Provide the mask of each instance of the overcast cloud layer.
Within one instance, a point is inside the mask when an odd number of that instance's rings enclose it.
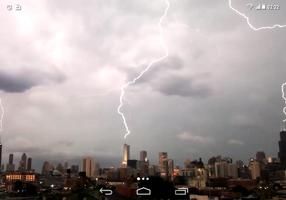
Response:
[[[8,153],[20,154],[24,152],[33,157],[36,163],[41,164],[41,160],[78,160],[87,155],[92,156],[104,165],[118,165],[121,158],[124,130],[120,117],[116,111],[119,102],[120,86],[137,75],[153,59],[160,57],[164,53],[160,45],[157,23],[166,6],[165,0],[106,0],[86,1],[26,0],[22,2],[23,10],[19,12],[5,10],[6,1],[1,1],[0,23],[4,28],[0,28],[0,94],[5,110],[3,129],[1,134],[6,162]],[[181,164],[183,160],[201,157],[205,160],[211,156],[219,154],[245,160],[254,155],[257,150],[264,150],[268,156],[277,156],[279,135],[282,116],[283,102],[281,96],[281,84],[286,81],[286,37],[286,28],[255,32],[249,28],[245,20],[228,8],[228,0],[170,0],[170,8],[167,16],[163,22],[165,40],[169,50],[169,57],[156,65],[126,92],[124,110],[132,133],[127,140],[131,147],[131,156],[138,159],[140,150],[147,150],[151,161],[157,163],[158,151],[167,151],[177,164]],[[245,5],[251,1],[234,0],[232,5],[249,16],[251,23],[257,27],[276,24],[286,24],[286,1],[270,1],[280,3],[281,10],[270,12],[250,11]],[[252,1],[255,5],[260,1]]]

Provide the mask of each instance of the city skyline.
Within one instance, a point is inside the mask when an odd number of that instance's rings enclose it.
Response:
[[[149,152],[160,152],[165,151],[178,163],[187,158],[206,158],[220,154],[243,160],[262,149],[270,155],[276,156],[278,151],[277,143],[281,120],[284,118],[282,110],[284,103],[281,97],[281,83],[286,81],[285,54],[285,29],[252,32],[242,18],[229,9],[227,1],[180,1],[170,0],[170,9],[162,25],[164,29],[164,36],[169,48],[170,54],[167,59],[159,63],[136,84],[127,89],[124,110],[132,132],[127,141],[123,140],[124,128],[116,110],[120,93],[119,87],[127,81],[133,78],[149,61],[162,54],[158,39],[157,23],[165,7],[165,1],[143,1],[137,4],[132,1],[121,2],[117,0],[112,4],[101,2],[92,2],[88,5],[75,1],[66,4],[55,1],[28,1],[23,2],[23,10],[17,14],[5,13],[0,22],[7,28],[0,31],[1,37],[0,42],[4,45],[0,66],[0,96],[6,112],[3,123],[2,139],[5,144],[3,148],[3,160],[7,160],[10,153],[17,155],[25,152],[37,160],[44,158],[48,160],[80,160],[82,156],[88,155],[98,159],[109,165],[121,162],[121,147],[125,142],[132,146],[131,158],[140,150],[147,149],[149,161],[154,162],[157,155]],[[284,24],[285,12],[277,12],[270,16],[263,14],[254,14],[243,4],[233,0],[233,6],[249,16],[252,23],[258,26],[269,24]],[[199,8],[206,12],[197,12]],[[281,8],[286,3],[281,1]]]
[[[121,161],[114,165],[104,166],[106,165],[101,166],[100,160],[95,159],[87,155],[84,155],[76,161],[74,160],[70,163],[68,163],[72,160],[58,160],[50,162],[50,160],[44,159],[46,161],[41,160],[42,164],[41,166],[37,165],[32,167],[32,156],[27,157],[26,152],[22,153],[18,166],[13,162],[18,160],[14,160],[14,154],[9,153],[9,159],[7,163],[0,159],[0,163],[1,161],[3,163],[1,167],[3,172],[24,171],[34,171],[40,173],[45,167],[45,163],[49,163],[49,167],[58,168],[59,164],[63,169],[71,169],[75,166],[79,169],[77,170],[85,171],[88,177],[93,177],[93,173],[96,167],[99,169],[99,167],[106,168],[124,168],[129,167],[129,161],[134,162],[132,161],[147,163],[153,166],[157,166],[164,173],[160,175],[164,176],[168,173],[164,167],[164,165],[169,165],[170,162],[173,167],[180,167],[185,166],[186,162],[191,160],[206,163],[210,162],[210,160],[216,157],[226,158],[226,159],[230,158],[231,162],[241,162],[246,164],[248,163],[250,164],[254,159],[260,162],[267,160],[267,162],[279,161],[282,166],[286,166],[285,161],[286,154],[285,145],[286,132],[285,127],[282,127],[280,133],[280,139],[277,143],[279,148],[279,152],[277,152],[277,156],[273,156],[269,155],[263,151],[258,151],[250,157],[246,159],[242,160],[236,160],[232,158],[227,155],[220,154],[214,155],[208,158],[204,158],[204,162],[201,157],[197,158],[186,158],[178,163],[174,163],[173,158],[168,157],[168,152],[157,152],[159,156],[155,163],[150,162],[148,158],[148,154],[146,150],[142,150],[139,152],[137,152],[137,157],[130,157],[131,150],[129,145],[125,143],[123,146],[123,151]],[[1,152],[0,156],[2,159],[2,142],[1,145]],[[62,165],[64,162],[64,168]],[[83,164],[78,164],[81,162]]]
[[[112,199],[125,198],[148,195],[159,198],[166,196],[170,197],[184,195],[186,199],[190,199],[191,195],[198,195],[204,197],[226,197],[226,195],[231,198],[251,195],[252,198],[283,196],[282,189],[284,188],[286,155],[286,130],[281,130],[279,143],[279,159],[266,157],[265,152],[261,151],[256,152],[255,158],[251,158],[247,164],[242,161],[235,161],[231,157],[215,156],[204,162],[201,159],[197,160],[184,160],[184,166],[175,166],[172,158],[168,157],[168,152],[158,152],[158,163],[154,165],[149,163],[147,156],[147,151],[143,150],[139,152],[139,160],[135,160],[129,157],[130,150],[130,145],[126,144],[123,145],[122,162],[119,167],[102,168],[90,157],[83,157],[81,170],[78,165],[71,165],[66,162],[55,165],[47,161],[43,163],[42,172],[37,172],[31,170],[32,158],[28,157],[28,165],[27,162],[27,155],[23,152],[18,170],[7,170],[1,172],[3,182],[2,185],[5,189],[3,196],[12,196],[13,192],[17,191],[18,196],[34,196],[44,197],[48,196],[71,197],[88,196],[93,197],[108,196]],[[13,154],[9,154],[9,164],[13,164]],[[238,190],[233,188],[242,188]]]

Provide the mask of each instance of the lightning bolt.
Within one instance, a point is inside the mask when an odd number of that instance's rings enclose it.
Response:
[[[118,114],[120,115],[125,128],[126,134],[125,132],[124,139],[128,138],[127,137],[131,132],[128,125],[126,118],[123,111],[122,112],[122,108],[124,105],[124,98],[126,91],[127,88],[132,85],[136,83],[136,81],[140,79],[145,73],[151,69],[153,65],[163,60],[168,57],[169,53],[167,46],[165,43],[163,35],[163,30],[162,23],[165,17],[167,16],[170,5],[169,1],[167,0],[165,0],[166,6],[166,7],[162,16],[161,16],[159,21],[158,24],[160,35],[160,44],[161,46],[164,50],[165,54],[162,56],[156,59],[155,59],[148,64],[136,77],[122,85],[120,89],[121,92],[119,100],[119,105],[117,109]]]
[[[3,124],[2,124],[4,116],[4,111],[5,113],[4,107],[2,103],[2,99],[0,97],[0,113],[1,111],[0,120],[0,133],[3,129]]]
[[[275,24],[271,26],[265,26],[257,28],[258,27],[253,26],[250,22],[249,17],[248,17],[243,13],[239,11],[232,6],[232,0],[228,0],[229,4],[229,8],[231,9],[239,15],[245,19],[246,19],[246,21],[248,25],[252,30],[256,31],[270,29],[278,28],[282,28],[286,27],[286,24],[282,25],[278,24]],[[286,103],[286,97],[284,91],[284,87],[286,86],[286,82],[281,85],[282,95],[282,97],[285,102],[285,105]],[[283,107],[283,113],[286,115],[286,104],[285,107]],[[282,121],[285,122],[286,122],[286,118]]]
[[[281,87],[282,93],[282,97],[284,101],[285,105],[283,109],[283,112],[286,117],[286,96],[284,92],[285,91],[284,88],[286,86],[286,82],[282,84]],[[285,122],[286,122],[286,118],[282,121]]]

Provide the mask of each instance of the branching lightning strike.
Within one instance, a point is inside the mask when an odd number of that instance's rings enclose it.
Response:
[[[4,111],[5,113],[4,107],[2,103],[2,99],[0,97],[0,133],[3,129],[3,125]]]
[[[239,11],[232,6],[232,0],[228,0],[229,4],[229,8],[231,9],[239,15],[245,19],[246,19],[246,21],[250,28],[255,31],[270,29],[278,28],[282,28],[286,27],[286,23],[285,25],[276,24],[271,26],[265,26],[257,28],[250,23],[249,17],[248,17],[243,13]],[[285,103],[285,106],[283,108],[283,112],[285,115],[286,117],[286,97],[284,91],[284,87],[286,86],[286,82],[281,85],[282,95],[282,97]],[[286,122],[286,118],[282,120],[284,121],[282,122]]]
[[[286,117],[286,96],[285,91],[286,93],[285,89],[286,91],[286,82],[282,84],[281,87],[282,93],[282,97],[284,101],[285,105],[283,109],[283,112]],[[282,122],[286,122],[286,118],[282,120],[284,121]]]
[[[123,110],[122,112],[122,108],[124,105],[124,98],[126,90],[128,87],[136,83],[136,81],[140,79],[147,71],[149,71],[152,66],[157,63],[163,60],[168,57],[169,53],[167,46],[165,43],[163,36],[163,30],[162,23],[165,17],[167,16],[170,5],[169,1],[167,0],[165,0],[166,6],[166,7],[163,14],[160,18],[158,25],[160,33],[160,42],[161,46],[164,50],[165,54],[162,56],[152,61],[140,72],[138,76],[121,86],[120,90],[121,92],[119,101],[120,103],[117,109],[118,114],[121,116],[125,129],[126,132],[124,136],[124,138],[125,140],[130,133],[131,133],[127,122]]]

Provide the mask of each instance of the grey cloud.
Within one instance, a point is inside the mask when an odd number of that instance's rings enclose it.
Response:
[[[208,73],[203,73],[192,76],[186,74],[182,75],[184,73],[183,71],[186,67],[183,61],[180,57],[176,56],[172,56],[165,60],[157,64],[156,64],[137,81],[135,87],[140,87],[141,84],[149,84],[155,90],[165,95],[172,96],[172,95],[184,97],[195,97],[204,98],[210,96],[212,93],[212,87],[203,81],[207,78],[211,75]],[[138,69],[142,70],[145,66],[141,66],[135,69],[129,69],[128,74],[128,80],[131,80],[139,74]]]
[[[59,143],[58,144],[66,147],[70,147],[74,146],[74,142],[72,141],[65,140],[61,140],[57,142]]]
[[[227,141],[227,144],[233,145],[237,145],[241,146],[244,145],[244,142],[240,140],[236,139],[231,139]]]
[[[32,87],[36,84],[34,81],[18,75],[10,74],[0,71],[0,89],[7,92],[23,92],[31,88]]]
[[[19,153],[23,153],[23,152],[27,153],[31,153],[34,154],[40,152],[46,152],[47,150],[47,148],[39,145],[35,145],[31,139],[26,138],[22,136],[17,136],[7,140],[5,144],[6,148],[9,149],[9,152]]]
[[[187,141],[198,144],[207,144],[215,142],[213,138],[209,136],[205,136],[195,135],[189,132],[183,132],[179,134],[178,133],[177,138],[184,141]]]
[[[170,96],[175,95],[175,96],[188,97],[193,97],[204,98],[209,96],[212,94],[212,90],[210,86],[204,83],[197,83],[197,79],[196,78],[188,77],[172,76],[158,84],[154,85],[154,89],[166,95]]]
[[[20,93],[30,89],[33,87],[51,82],[55,82],[57,83],[62,82],[65,78],[63,74],[59,72],[46,72],[28,69],[24,68],[18,72],[7,72],[3,70],[0,70],[0,90],[7,92],[16,93]]]
[[[9,150],[11,152],[22,153],[37,154],[35,153],[40,152],[47,151],[47,149],[46,148],[42,148],[34,146],[32,146],[28,147],[19,145],[20,146],[10,147]]]

